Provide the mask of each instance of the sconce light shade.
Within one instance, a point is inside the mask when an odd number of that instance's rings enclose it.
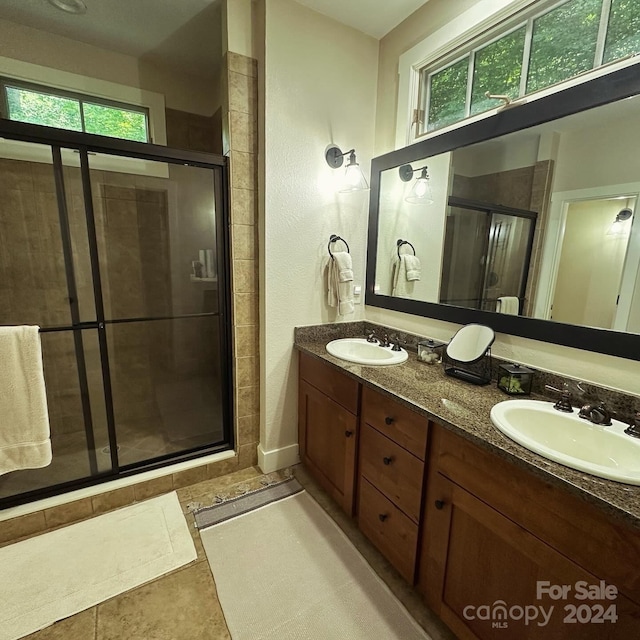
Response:
[[[399,168],[399,173],[400,177],[403,182],[408,182],[412,179],[415,172],[420,171],[419,177],[417,178],[405,200],[410,203],[415,204],[433,204],[433,199],[427,165],[419,169],[414,169],[409,165],[404,165]]]
[[[349,192],[369,189],[368,183],[359,165],[356,160],[355,149],[343,153],[339,147],[332,144],[325,153],[325,158],[329,166],[334,169],[340,168],[344,162],[344,156],[349,156],[340,188],[337,190],[340,192]]]
[[[625,224],[625,221],[629,220],[633,215],[633,211],[629,208],[623,208],[618,214],[606,233],[607,236],[621,237],[627,235],[629,231],[629,225]]]

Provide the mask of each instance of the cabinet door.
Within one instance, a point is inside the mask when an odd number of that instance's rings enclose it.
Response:
[[[420,569],[420,584],[430,606],[435,609],[446,624],[462,639],[478,639],[525,640],[537,638],[552,639],[628,639],[636,636],[640,623],[640,612],[636,605],[621,595],[611,600],[575,600],[576,584],[601,585],[599,580],[530,533],[440,474],[435,473],[430,476],[426,526]],[[538,583],[543,582],[566,589],[566,596],[553,599],[545,593],[538,593]],[[548,622],[544,622],[541,606],[546,613]],[[526,624],[524,614],[528,611],[530,620]],[[615,614],[617,621],[609,621]]]
[[[300,455],[301,459],[321,486],[338,502],[346,513],[353,515],[357,441],[357,417],[309,384],[300,379],[299,390],[298,422]]]

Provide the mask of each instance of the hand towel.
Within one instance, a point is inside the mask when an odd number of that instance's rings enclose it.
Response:
[[[515,296],[504,296],[497,298],[496,311],[504,314],[515,315],[519,315],[519,298]]]
[[[419,259],[415,255],[409,254],[401,255],[401,258],[404,258],[405,263],[406,267],[406,278],[408,282],[415,281],[419,281],[421,277],[421,264]]]
[[[398,260],[394,261],[392,276],[392,291],[391,295],[395,297],[411,297],[413,290],[413,280],[408,279],[407,267],[408,265],[407,258],[412,256],[401,254]]]
[[[48,412],[42,360],[39,326],[17,326],[0,328],[0,474],[22,469],[41,468],[50,464],[52,457]]]
[[[345,282],[352,281],[353,279],[352,261],[350,253],[346,252],[338,252],[333,254],[334,261],[338,271],[338,282]]]
[[[349,252],[333,252],[333,259],[329,260],[328,271],[328,302],[329,306],[338,308],[338,314],[344,316],[354,312],[352,262]]]

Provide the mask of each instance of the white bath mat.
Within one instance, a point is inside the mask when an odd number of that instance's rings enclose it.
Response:
[[[220,602],[233,640],[280,640],[284,638],[301,638],[319,640],[370,640],[377,637],[387,640],[424,640],[430,638],[413,619],[334,522],[306,492],[293,495],[212,526],[200,532],[216,585]]]
[[[151,580],[196,559],[196,550],[175,492],[98,516],[0,549],[0,640],[15,640]]]

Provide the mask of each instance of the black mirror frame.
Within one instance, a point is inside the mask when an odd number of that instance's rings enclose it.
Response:
[[[521,130],[640,94],[640,64],[636,63],[616,71],[525,104],[506,110],[484,119],[375,158],[371,161],[371,178],[365,304],[372,306],[459,324],[475,323],[488,325],[498,332],[633,360],[640,360],[640,334],[635,334],[510,315],[376,294],[374,290],[378,234],[378,215],[381,175],[383,171]]]

